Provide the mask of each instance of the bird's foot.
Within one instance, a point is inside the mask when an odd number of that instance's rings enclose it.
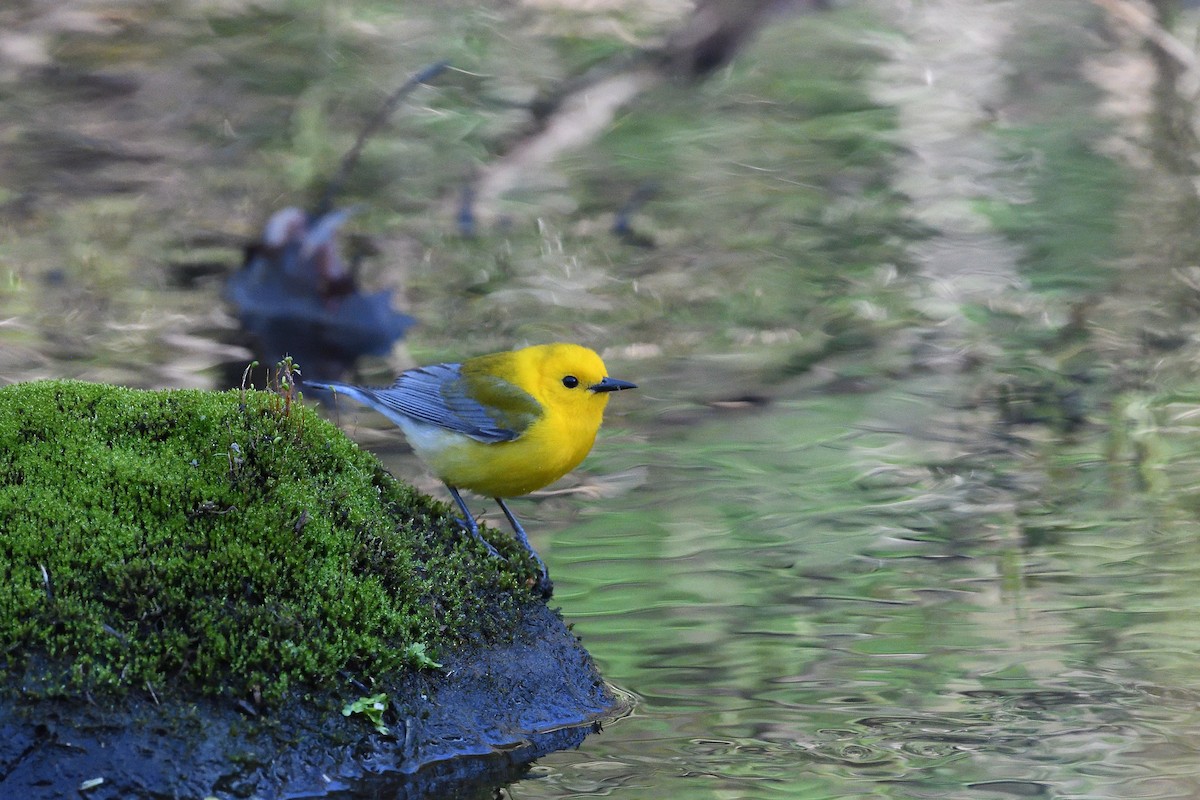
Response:
[[[469,520],[461,518],[456,518],[457,523],[485,548],[492,557],[502,560],[506,560],[493,545],[484,538],[476,524],[472,524],[474,520]]]
[[[546,564],[531,544],[526,533],[521,525],[502,498],[494,498],[501,508],[513,529],[516,536],[538,567],[538,578],[536,584],[531,584],[543,599],[549,599],[553,592],[553,584],[549,577]]]
[[[553,594],[553,582],[550,578],[545,564],[537,553],[531,550],[529,551],[539,570],[536,579],[531,577],[527,583],[543,600],[549,600]],[[483,545],[491,556],[503,561],[508,561],[494,546],[483,537],[477,525],[472,525],[463,519],[455,517],[456,522],[478,542]]]
[[[552,597],[554,585],[543,565],[542,572],[533,587],[537,594],[544,600],[548,600]]]
[[[447,484],[447,488],[463,516],[456,518],[458,524],[472,535],[474,539],[485,547],[491,556],[501,560],[505,560],[496,549],[482,536],[478,526],[467,505],[455,487]]]

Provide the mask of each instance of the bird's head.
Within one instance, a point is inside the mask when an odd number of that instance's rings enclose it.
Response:
[[[541,403],[565,414],[585,416],[602,414],[611,392],[635,388],[635,384],[609,377],[601,357],[591,349],[570,343],[556,343],[525,348],[514,353],[533,368],[537,390],[535,395]]]

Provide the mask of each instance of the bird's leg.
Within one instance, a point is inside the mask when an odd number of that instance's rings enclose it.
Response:
[[[452,486],[447,485],[448,490],[463,514],[463,518],[459,520],[460,524],[479,542],[485,547],[492,556],[504,560],[495,547],[483,538],[469,508],[457,490]]]
[[[543,560],[530,543],[526,533],[502,498],[496,497],[495,499],[504,513],[518,540],[522,544],[538,565],[540,572],[538,587],[543,596],[548,598],[552,593],[553,585],[549,577],[547,568]]]

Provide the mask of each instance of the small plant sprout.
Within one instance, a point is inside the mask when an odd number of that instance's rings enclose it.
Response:
[[[386,736],[392,734],[389,728],[382,720],[382,716],[388,705],[388,696],[385,692],[370,696],[365,696],[345,705],[342,711],[343,716],[349,716],[353,714],[363,714],[372,724],[377,732]]]
[[[282,411],[284,416],[290,416],[291,408],[297,394],[297,380],[302,374],[300,365],[295,362],[291,356],[285,356],[281,361],[277,363],[273,375],[270,379],[268,389],[282,399]]]
[[[240,406],[244,411],[246,404],[246,395],[248,388],[252,391],[255,387],[251,378],[253,370],[259,365],[259,361],[255,360],[249,363],[243,372],[240,391]]]
[[[416,642],[410,644],[405,647],[404,652],[407,662],[412,666],[419,669],[437,669],[443,666],[431,658],[427,653],[426,646],[423,642]]]

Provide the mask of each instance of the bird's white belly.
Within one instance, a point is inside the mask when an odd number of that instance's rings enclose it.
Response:
[[[417,421],[405,419],[399,424],[406,438],[418,456],[427,463],[436,463],[440,454],[463,445],[470,440],[463,434],[434,425]]]

